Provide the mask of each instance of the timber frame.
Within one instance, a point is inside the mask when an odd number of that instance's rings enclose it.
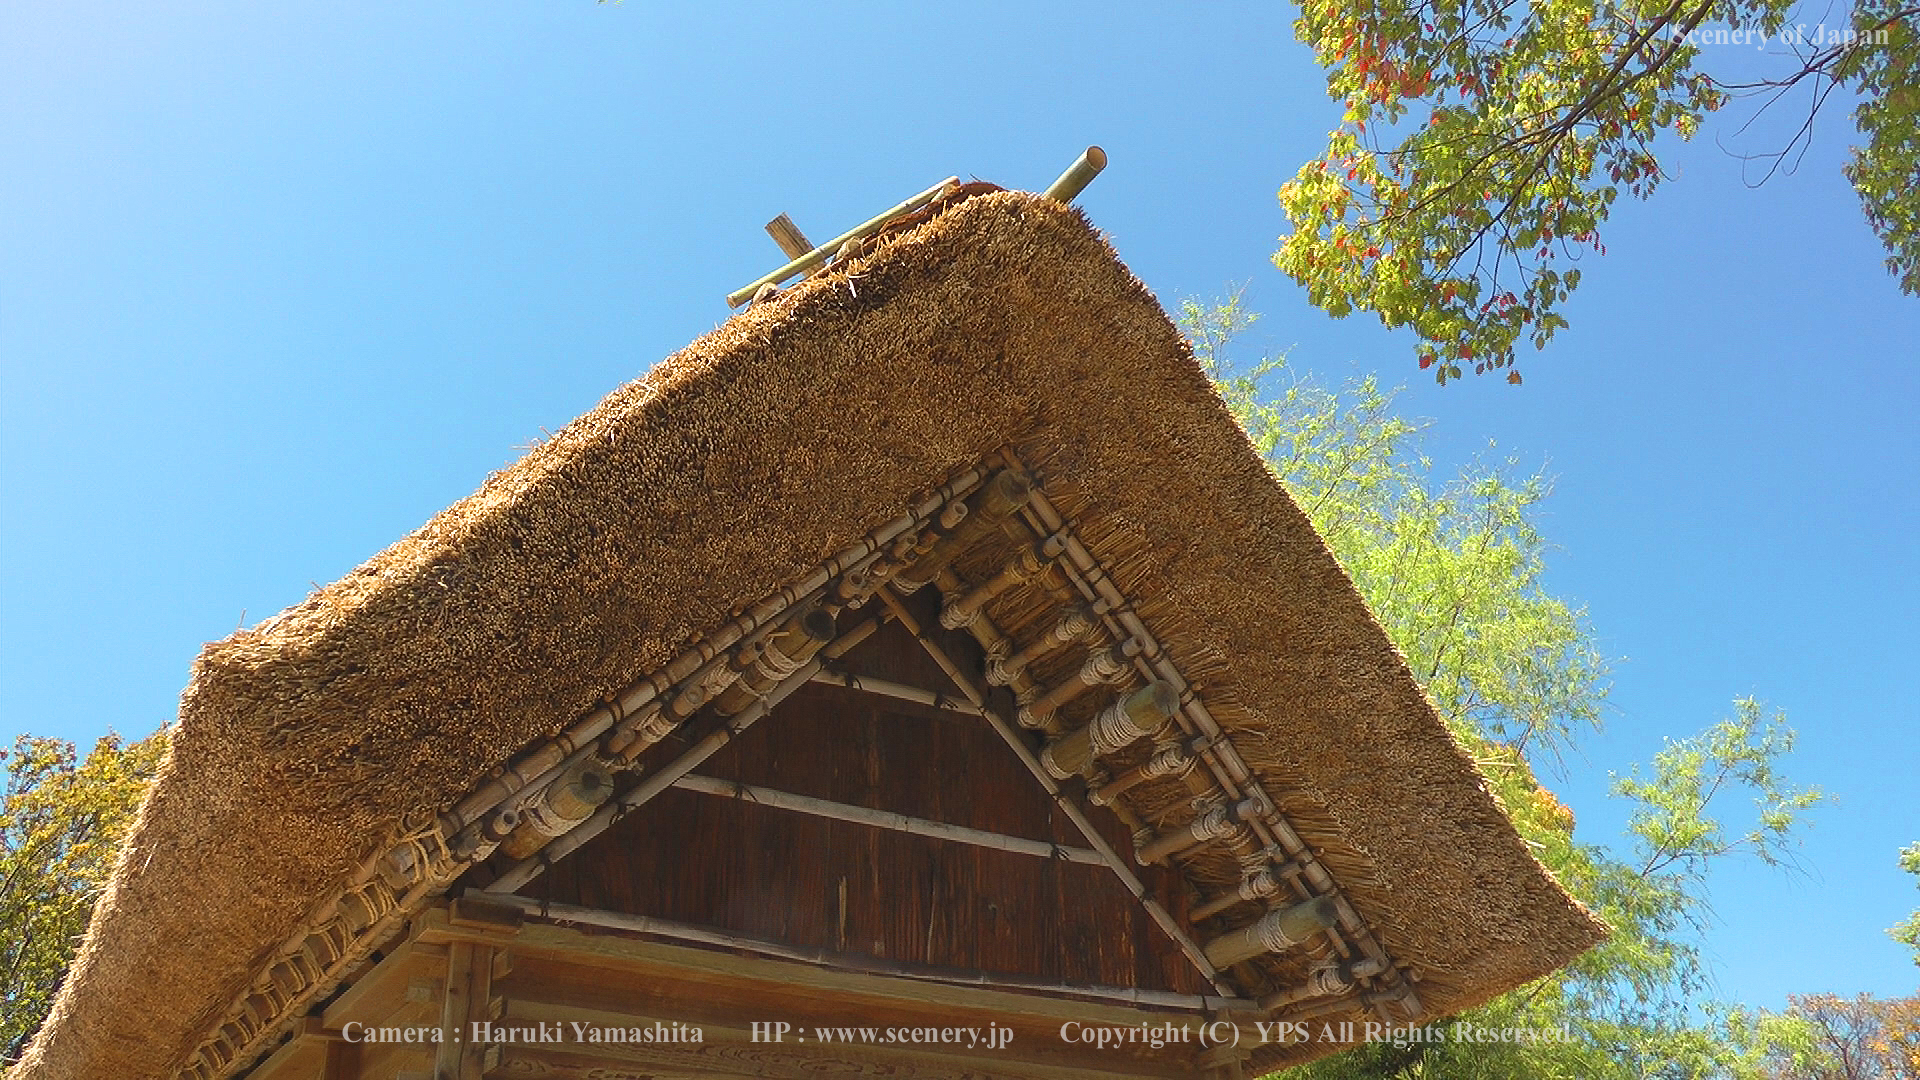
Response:
[[[687,750],[574,819],[560,819],[538,849],[512,863],[479,895],[523,915],[529,902],[513,894],[556,862],[667,789],[726,795],[727,782],[704,780],[693,770],[808,681],[834,682],[979,717],[992,727],[1087,841],[1055,855],[1107,866],[1219,995],[1181,1001],[1191,1011],[1235,1010],[1286,1020],[1360,1007],[1386,1023],[1408,1023],[1423,1015],[1411,973],[1397,966],[1289,822],[1126,597],[1020,462],[1006,450],[957,476],[926,500],[704,639],[699,645],[510,764],[493,779],[371,860],[264,969],[180,1075],[195,1080],[276,1075],[260,1058],[293,1053],[289,1033],[311,1029],[310,1009],[347,986],[378,950],[405,936],[462,875],[522,829],[545,795],[585,762],[630,769],[640,753],[698,715],[710,729]],[[1175,702],[1146,759],[1113,773],[1102,759],[1072,780],[1042,759],[1064,736],[1057,711],[1066,701],[1127,686],[1166,687]],[[1315,901],[1327,912],[1304,979],[1276,988],[1253,970],[1224,971],[1211,962],[1195,923],[1235,911],[1234,928],[1256,935],[1268,916]],[[1175,860],[1206,846],[1231,854],[1243,880],[1195,905],[1185,925],[1151,897],[1127,858],[1105,841],[1086,815],[1099,808],[1115,814],[1135,833],[1140,863]],[[895,620],[920,642],[961,693],[958,702],[932,691],[834,672],[832,664],[886,620]],[[1020,587],[1053,588],[1062,615],[1038,641],[1018,650],[985,610],[994,595]],[[877,606],[878,613],[813,646],[805,658],[780,655],[765,643],[822,605],[835,611]],[[1182,785],[1189,798],[1185,821],[1150,821],[1130,806],[1133,792],[1153,783]],[[549,912],[551,918],[685,940],[702,940],[699,929],[577,910]],[[1015,552],[1002,572],[982,582],[962,582],[951,564],[973,546],[1011,538]],[[1024,678],[1027,662],[1067,646],[1084,647],[1089,659],[1075,676],[1044,689]],[[1038,986],[1007,979],[1003,985],[1031,993],[1145,1001],[1154,995],[1122,988]],[[759,664],[764,686],[725,719],[707,717],[727,688],[746,680]],[[969,672],[954,657],[961,632],[985,649],[988,670]],[[927,587],[940,599],[941,625],[916,618],[906,600]],[[704,942],[781,956],[777,945],[706,933]],[[939,822],[887,821],[868,811],[864,825],[939,834]],[[1013,849],[1036,842],[980,835],[961,840]],[[1271,936],[1254,955],[1304,943]],[[1103,759],[1141,739],[1117,745],[1092,740]],[[806,812],[848,815],[855,808],[809,805]],[[951,976],[955,983],[993,981],[984,972]],[[446,997],[447,1024],[461,1023],[453,997]],[[469,963],[448,977],[452,995]]]
[[[788,1075],[794,1061],[762,1048],[719,1058],[547,1060],[534,1048],[416,1057],[335,1037],[351,1006],[382,1022],[440,1032],[545,1005],[738,1027],[738,1000],[864,980],[877,1015],[933,1017],[899,1004],[931,995],[986,994],[1009,1023],[1068,1007],[1143,1018],[1409,1021],[1449,1016],[1562,966],[1607,933],[1534,858],[1337,561],[1237,425],[1166,313],[1082,214],[1056,199],[967,184],[865,237],[653,367],[396,543],[292,608],[207,646],[195,663],[171,746],[50,1015],[17,1067],[20,1079],[553,1075]],[[1263,1071],[1329,1054],[1356,1036],[1317,1036],[1312,1043],[1105,1061],[944,1054],[830,1066],[908,1075]],[[600,949],[651,949],[650,969],[696,998],[684,1017],[628,979],[625,999],[596,999]],[[761,973],[754,989],[709,970],[716,963]]]

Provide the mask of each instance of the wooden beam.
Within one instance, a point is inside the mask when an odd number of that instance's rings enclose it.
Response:
[[[1300,944],[1334,926],[1337,920],[1337,909],[1332,897],[1322,897],[1287,907],[1273,910],[1254,922],[1214,938],[1205,947],[1207,957],[1219,967],[1225,968],[1263,954],[1280,952]]]
[[[858,691],[889,697],[967,716],[980,717],[980,710],[967,702],[941,693],[879,678],[836,671],[824,670],[813,676],[812,682],[844,687]]]
[[[1270,805],[1261,797],[1250,797],[1229,805],[1216,805],[1201,812],[1189,823],[1158,833],[1137,848],[1137,857],[1142,864],[1159,863],[1171,857],[1231,835],[1245,824],[1270,809]]]
[[[473,1023],[491,1019],[491,979],[495,950],[492,945],[467,941],[456,941],[450,944],[448,975],[444,987],[441,1020],[441,1040],[436,1050],[435,1080],[482,1080],[486,1044],[471,1037]]]
[[[247,1080],[311,1080],[324,1061],[327,1040],[307,1036],[297,1027],[289,1038],[264,1060],[246,1073]]]
[[[792,966],[796,963],[836,972],[835,981],[821,983],[821,988],[843,997],[855,988],[882,995],[888,982],[895,982],[894,994],[945,1006],[1034,1010],[1035,999],[998,993],[984,1002],[970,988],[999,992],[1043,993],[1057,998],[1078,998],[1143,1007],[1213,1013],[1236,1010],[1251,1011],[1255,1003],[1245,998],[1195,995],[1092,984],[1052,983],[1013,975],[939,968],[749,938],[722,930],[652,917],[541,901],[513,895],[501,898],[522,906],[529,919],[514,947],[538,952],[623,951],[657,964],[656,953],[673,947],[621,941],[602,935],[588,935],[535,920],[627,931],[765,956],[757,977],[799,987],[809,982]],[[710,953],[691,953],[681,949],[679,964],[718,964],[730,971],[754,970],[741,961]],[[1096,1007],[1082,1004],[1079,1012],[1062,1012],[1061,1017],[1089,1019],[1085,1010]],[[939,985],[953,988],[942,994]]]
[[[984,689],[976,685],[935,640],[931,638],[888,585],[877,592],[896,617],[977,708],[1018,757],[1056,805],[1074,825],[1166,935],[1177,944],[1196,969],[1224,998],[1236,996],[1217,968],[1209,961],[1198,945],[1150,895],[1144,885],[1081,810],[1065,794],[1030,747],[1022,733],[988,704]]]
[[[1106,865],[1100,855],[1093,850],[1016,837],[891,812],[850,805],[722,779],[689,774],[675,781],[673,787],[708,795],[724,797],[820,817],[1023,855],[1058,859],[1091,865]]]
[[[325,1007],[322,1015],[328,1027],[338,1030],[350,1019],[366,1022],[385,1014],[377,1011],[389,1000],[404,1000],[409,982],[416,978],[445,979],[449,955],[446,945],[430,945],[411,939],[403,943],[377,965],[362,975]]]

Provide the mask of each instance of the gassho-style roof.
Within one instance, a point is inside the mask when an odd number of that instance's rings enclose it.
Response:
[[[1017,460],[1127,588],[1136,615],[1182,672],[1285,823],[1400,975],[1415,981],[1423,1016],[1442,1017],[1557,968],[1605,934],[1531,856],[1340,567],[1234,422],[1161,307],[1076,209],[1011,191],[966,199],[851,264],[756,304],[626,386],[405,539],[291,609],[205,649],[194,665],[168,762],[145,805],[52,1014],[15,1075],[22,1080],[228,1075],[248,1062],[237,1056],[309,1001],[298,982],[273,991],[268,976],[386,853],[500,776],[501,767],[610,701],[984,461]],[[429,882],[394,894],[399,910],[366,914],[373,934],[433,898]]]

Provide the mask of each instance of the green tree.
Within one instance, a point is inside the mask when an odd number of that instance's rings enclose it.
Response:
[[[1538,782],[1533,764],[1557,767],[1560,755],[1600,722],[1609,685],[1607,667],[1583,612],[1551,592],[1543,578],[1548,545],[1535,523],[1550,483],[1507,460],[1479,463],[1443,483],[1417,449],[1420,426],[1401,417],[1373,377],[1331,391],[1271,360],[1236,373],[1229,361],[1230,344],[1254,319],[1235,299],[1211,307],[1188,302],[1182,312],[1193,347],[1255,445],[1325,537],[1462,745],[1473,755],[1524,839],[1563,884],[1613,927],[1613,937],[1560,972],[1497,999],[1465,1018],[1493,1026],[1569,1027],[1574,1037],[1565,1043],[1369,1045],[1297,1071],[1309,1080],[1367,1077],[1570,1078],[1754,1075],[1767,1048],[1785,1044],[1794,1029],[1790,1020],[1748,1014],[1708,1001],[1697,941],[1705,920],[1707,874],[1717,860],[1743,853],[1777,865],[1790,859],[1793,829],[1819,795],[1792,788],[1776,769],[1793,740],[1781,717],[1746,699],[1704,733],[1667,743],[1646,772],[1615,778],[1615,793],[1634,802],[1628,852],[1575,841],[1572,813]],[[1722,822],[1726,801],[1744,793],[1754,800],[1750,821],[1736,829]]]
[[[99,739],[83,762],[70,742],[22,735],[0,757],[5,764],[5,787],[0,792],[0,1051],[0,1060],[12,1061],[44,1019],[85,929],[97,895],[110,874],[121,843],[166,752],[166,731],[129,745],[113,734]]]
[[[1853,999],[1824,994],[1793,996],[1783,1019],[1796,1023],[1803,1034],[1792,1045],[1773,1048],[1764,1059],[1765,1080],[1920,1080],[1920,996],[1884,1000],[1863,994]]]
[[[1772,156],[1777,167],[1812,134],[1812,114],[1838,85],[1859,96],[1854,121],[1863,138],[1845,169],[1889,255],[1887,265],[1905,292],[1920,293],[1920,3],[1910,0],[1859,0],[1843,33],[1794,22],[1796,0],[1304,0],[1295,32],[1328,71],[1328,94],[1345,109],[1323,156],[1304,165],[1279,193],[1293,229],[1274,259],[1328,313],[1373,312],[1388,326],[1413,329],[1419,363],[1441,380],[1511,367],[1521,337],[1542,348],[1566,322],[1559,311],[1582,277],[1574,263],[1584,252],[1606,252],[1599,235],[1619,194],[1648,197],[1664,178],[1654,147],[1665,134],[1688,138],[1732,96],[1807,93],[1808,123]],[[1793,62],[1761,82],[1732,84],[1700,69],[1700,41],[1757,43],[1762,37],[1795,53]]]
[[[1888,931],[1895,940],[1915,949],[1915,963],[1920,966],[1920,909]],[[1902,850],[1900,854],[1900,866],[1907,872],[1920,876],[1920,843],[1915,843]]]

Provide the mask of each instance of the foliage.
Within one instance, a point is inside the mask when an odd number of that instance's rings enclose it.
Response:
[[[1328,92],[1345,110],[1323,156],[1304,165],[1279,194],[1294,231],[1284,239],[1274,261],[1333,316],[1372,311],[1389,327],[1411,327],[1420,364],[1441,380],[1510,367],[1522,336],[1541,348],[1567,323],[1559,311],[1582,277],[1576,263],[1585,252],[1606,252],[1599,233],[1620,193],[1647,198],[1664,178],[1654,147],[1665,134],[1688,139],[1733,94],[1780,95],[1803,85],[1812,94],[1808,123],[1774,159],[1775,167],[1811,133],[1812,113],[1838,83],[1861,95],[1855,122],[1866,139],[1846,168],[1903,290],[1920,289],[1920,5],[1911,0],[1861,0],[1846,33],[1788,24],[1797,0],[1304,0],[1295,31],[1328,72]],[[1696,68],[1703,39],[1719,44],[1773,42],[1791,47],[1794,65],[1759,83],[1727,84]]]
[[[121,842],[166,752],[165,731],[127,746],[114,734],[101,738],[82,762],[71,742],[22,735],[0,757],[7,771],[0,809],[0,1045],[6,1059],[15,1058],[46,1015],[89,919],[97,894],[109,876]]]
[[[1920,965],[1920,909],[1888,931],[1894,939],[1915,949],[1915,963]],[[1920,842],[1904,848],[1900,855],[1900,866],[1906,871],[1920,877]]]
[[[1576,841],[1572,813],[1537,781],[1533,761],[1553,762],[1601,719],[1608,688],[1607,666],[1582,612],[1554,594],[1543,577],[1548,546],[1536,522],[1551,485],[1539,473],[1517,473],[1513,461],[1475,464],[1447,483],[1435,483],[1431,463],[1416,453],[1420,427],[1396,414],[1392,394],[1365,377],[1336,392],[1294,374],[1278,359],[1237,371],[1230,362],[1231,341],[1254,320],[1235,297],[1212,307],[1188,301],[1182,315],[1196,352],[1257,448],[1319,529],[1536,855],[1564,885],[1614,928],[1611,939],[1557,973],[1476,1009],[1464,1019],[1499,1027],[1569,1028],[1566,1042],[1372,1044],[1296,1071],[1305,1080],[1363,1077],[1682,1077],[1754,1074],[1768,1048],[1790,1041],[1791,1023],[1712,1006],[1695,942],[1706,918],[1706,877],[1715,861],[1743,852],[1775,865],[1790,859],[1793,828],[1819,796],[1790,787],[1775,765],[1792,747],[1791,731],[1754,701],[1736,701],[1732,716],[1692,738],[1671,741],[1654,759],[1649,773],[1616,778],[1615,793],[1633,801],[1630,853]],[[1720,822],[1726,800],[1744,791],[1755,799],[1752,823],[1736,829]]]
[[[1828,995],[1793,996],[1783,1019],[1798,1023],[1803,1036],[1791,1045],[1774,1048],[1764,1059],[1763,1075],[1769,1080],[1920,1080],[1920,996],[1881,1000],[1865,994],[1849,999]]]

